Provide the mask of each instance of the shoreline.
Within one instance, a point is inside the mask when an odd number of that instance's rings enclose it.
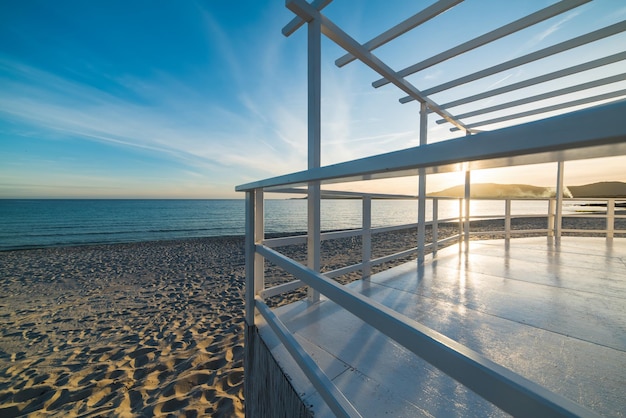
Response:
[[[244,236],[232,236],[76,246],[0,251],[0,415],[7,417],[27,414],[77,416],[118,415],[139,416],[171,413],[189,416],[243,417],[243,340]],[[360,238],[322,241],[322,272],[357,262],[361,249]],[[379,257],[414,245],[416,232],[409,230],[376,235],[372,239],[373,257]],[[519,229],[543,228],[544,218],[521,218]],[[267,265],[266,278],[269,286],[287,279],[275,268]],[[499,219],[472,222],[472,230],[488,232]],[[303,246],[284,247],[283,252],[300,260],[307,256]],[[303,292],[295,292],[271,301],[275,305],[288,303],[302,296]],[[441,227],[440,236],[458,231],[458,224]],[[403,263],[414,256],[378,267],[375,271]],[[342,283],[359,278],[359,272],[341,278]],[[490,236],[477,235],[471,239],[484,239]]]
[[[154,239],[125,240],[117,241],[82,242],[65,242],[41,245],[25,245],[10,247],[0,247],[0,253],[15,251],[25,251],[45,249],[104,246],[127,245],[176,241],[215,239],[245,239],[245,234],[238,235],[184,236]],[[597,228],[586,228],[589,229],[603,229],[605,221],[603,218],[597,218],[593,216],[598,213],[594,211],[580,211],[575,218],[569,214],[563,218],[564,228],[568,225],[595,224]],[[502,224],[499,228],[503,230],[503,225],[504,217],[495,215],[485,218],[477,219],[470,222],[471,226],[480,230],[485,228],[488,224]],[[524,217],[512,218],[512,225],[521,224],[521,229],[526,229],[525,224],[532,223],[536,225],[542,222],[546,222],[547,217],[544,215],[525,215]],[[304,231],[286,232],[266,232],[266,237],[269,238],[287,236],[304,235],[308,232]],[[626,219],[616,218],[615,223],[617,229],[626,229]],[[614,215],[626,215],[626,210],[616,209]],[[456,222],[440,222],[439,225],[456,225]],[[325,230],[321,232],[333,232],[337,230]]]

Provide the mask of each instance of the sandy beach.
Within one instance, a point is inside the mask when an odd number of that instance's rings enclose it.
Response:
[[[149,416],[153,415],[235,417],[244,416],[243,371],[243,306],[244,266],[243,237],[234,237],[54,248],[0,252],[0,416]],[[323,242],[323,271],[347,265],[360,258],[360,238]],[[386,234],[373,240],[374,257],[385,255],[414,245],[415,232],[410,231]],[[275,268],[267,267],[267,280],[271,283],[286,280]],[[519,224],[525,229],[545,227],[545,220],[533,219]],[[291,255],[302,251],[304,247],[292,246],[283,251]],[[273,303],[285,303],[301,296],[301,292]],[[472,229],[489,229],[490,221],[483,221]],[[442,228],[441,235],[452,233],[457,229],[452,226]],[[349,281],[360,276],[355,273],[342,279]]]

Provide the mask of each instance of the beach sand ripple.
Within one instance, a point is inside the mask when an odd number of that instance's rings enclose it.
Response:
[[[184,416],[243,416],[243,305],[243,239],[208,239],[0,252],[0,322],[0,416],[142,416],[161,415]]]

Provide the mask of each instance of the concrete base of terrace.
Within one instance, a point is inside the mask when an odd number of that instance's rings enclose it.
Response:
[[[626,380],[626,239],[563,237],[558,246],[544,238],[513,238],[507,246],[503,240],[475,241],[468,246],[453,246],[442,250],[418,269],[415,263],[408,263],[350,284],[351,288],[461,343],[509,369],[604,416],[623,416],[626,406],[623,394]],[[275,312],[314,359],[364,417],[463,416],[502,416],[506,414],[329,300],[323,299],[317,305],[302,301],[278,308]],[[258,331],[251,329],[255,339],[248,349],[255,351],[256,365],[247,364],[249,380],[246,385],[247,416],[302,416],[329,417],[333,414],[261,317],[257,316]],[[275,405],[269,414],[249,414],[261,404]],[[296,409],[281,410],[287,404]]]

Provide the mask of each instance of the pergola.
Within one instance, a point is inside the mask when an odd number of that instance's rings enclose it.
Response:
[[[425,263],[426,187],[428,175],[456,171],[465,172],[465,215],[469,221],[470,179],[472,170],[554,162],[558,166],[554,227],[549,235],[560,241],[564,167],[565,161],[626,155],[626,54],[623,44],[614,51],[598,58],[586,59],[583,55],[578,62],[561,67],[546,66],[543,73],[520,81],[439,103],[432,98],[443,92],[463,91],[459,87],[499,73],[515,69],[616,36],[626,31],[626,21],[620,21],[422,90],[409,81],[412,75],[584,6],[590,0],[568,0],[560,1],[401,69],[394,69],[377,57],[374,51],[459,5],[463,0],[439,0],[366,42],[357,41],[321,12],[331,0],[286,0],[286,7],[297,16],[282,29],[287,37],[305,25],[307,32],[308,76],[308,169],[238,186],[247,196],[247,265],[246,316],[249,344],[254,344],[255,308],[292,349],[298,362],[335,415],[342,416],[359,416],[359,412],[319,369],[280,321],[263,303],[263,296],[270,295],[263,283],[264,259],[280,266],[310,287],[308,303],[319,303],[321,293],[419,356],[428,356],[428,361],[508,413],[529,416],[574,416],[592,414],[590,410],[489,362],[465,347],[447,344],[430,330],[344,289],[320,273],[320,200],[324,192],[322,186],[329,184],[418,175],[417,266]],[[376,88],[391,84],[400,90],[400,103],[419,102],[420,146],[326,166],[321,166],[321,38],[323,34],[347,52],[334,62],[339,68],[359,61],[380,75],[371,85]],[[308,268],[303,267],[265,245],[263,226],[263,196],[265,192],[306,193],[308,200]],[[467,136],[434,143],[428,143],[428,120],[434,116],[437,124],[448,124],[451,131],[463,131]],[[542,101],[576,93],[575,97],[547,105]],[[467,244],[469,240],[469,222],[464,223],[465,232],[458,238]],[[364,194],[364,214],[371,210],[371,195]],[[529,87],[541,86],[550,86],[540,93],[527,93]],[[484,99],[500,98],[498,105],[484,105]],[[586,75],[583,82],[572,82],[572,75]],[[610,75],[594,76],[602,72],[608,66],[614,70]],[[517,123],[530,116],[536,116],[536,121]],[[534,105],[522,111],[515,108],[524,105]],[[600,86],[608,91],[597,93]],[[456,364],[452,370],[446,363]]]

